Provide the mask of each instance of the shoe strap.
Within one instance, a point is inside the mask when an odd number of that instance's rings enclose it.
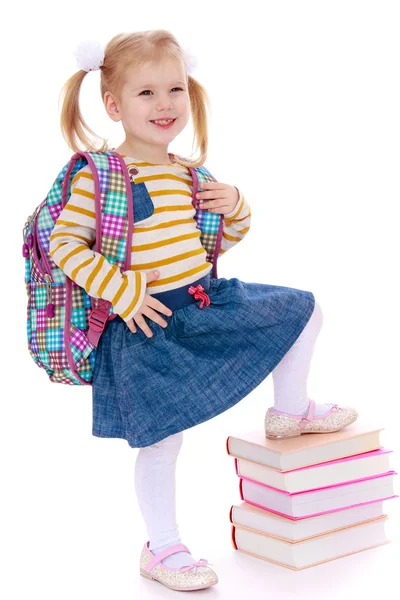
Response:
[[[300,423],[300,426],[302,430],[307,424],[309,422],[313,420],[315,415],[315,402],[311,399],[310,398],[309,410],[306,418],[304,416]]]
[[[180,552],[186,552],[190,554],[189,549],[185,545],[181,544],[176,544],[167,548],[156,555],[151,559],[145,568],[146,571],[149,571],[155,566],[167,557],[175,553]]]

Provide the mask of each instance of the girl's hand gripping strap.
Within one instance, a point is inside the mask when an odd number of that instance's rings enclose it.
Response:
[[[210,213],[206,211],[198,206],[199,200],[197,200],[196,195],[199,190],[199,184],[206,182],[217,182],[217,179],[203,166],[195,168],[190,168],[193,184],[193,191],[192,204],[196,212],[195,217],[198,229],[201,231],[200,240],[207,253],[206,259],[212,263],[212,276],[218,279],[217,268],[217,262],[221,247],[223,231],[223,215],[218,213]]]

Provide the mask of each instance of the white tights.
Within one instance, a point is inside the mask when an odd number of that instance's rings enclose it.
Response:
[[[272,372],[274,391],[274,409],[294,415],[304,414],[308,410],[309,400],[307,393],[307,380],[310,369],[315,343],[323,323],[323,317],[321,308],[318,302],[315,302],[315,308],[307,324],[298,338]],[[316,416],[322,414],[328,410],[326,406],[316,404]]]
[[[181,542],[176,519],[176,485],[175,476],[177,459],[183,440],[183,431],[164,439],[153,445],[139,449],[135,469],[135,488],[139,504],[147,529],[150,550],[156,554],[167,547]],[[274,389],[274,408],[280,411],[298,415],[307,413],[309,401],[307,394],[307,379],[309,372],[315,343],[323,322],[321,307],[316,301],[313,314],[297,340],[272,372]],[[189,553],[177,553],[165,559],[163,563],[173,568],[191,564],[195,559]],[[326,405],[316,405],[316,415],[322,414],[328,410]]]

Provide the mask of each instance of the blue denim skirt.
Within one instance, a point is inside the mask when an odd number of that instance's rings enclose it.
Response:
[[[146,321],[153,334],[150,338],[136,325],[137,333],[132,333],[120,316],[108,322],[98,345],[92,382],[93,402],[93,425],[92,432],[94,436],[126,439],[132,449],[149,446],[173,434],[185,430],[217,416],[243,399],[271,373],[298,338],[313,313],[315,302],[314,293],[293,288],[257,283],[244,282],[236,278],[213,278],[211,272],[192,284],[169,291],[152,295],[173,311],[171,316],[160,315],[169,324],[165,329],[145,316]],[[202,285],[210,301],[208,306],[188,292],[189,287]]]

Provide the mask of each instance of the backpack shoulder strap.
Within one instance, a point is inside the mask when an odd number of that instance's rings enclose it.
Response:
[[[95,153],[83,152],[78,152],[71,158],[63,184],[62,204],[64,208],[70,194],[70,185],[75,174],[88,163],[93,177],[95,193],[96,235],[96,242],[95,251],[101,253],[111,264],[116,264],[124,270],[129,270],[131,262],[130,242],[128,238],[128,231],[132,231],[133,225],[133,212],[132,191],[129,178],[129,174],[122,158],[113,152],[99,152]]]
[[[94,180],[95,199],[96,231],[95,251],[103,255],[111,264],[115,264],[124,270],[129,270],[131,263],[131,240],[128,232],[133,230],[133,199],[128,170],[122,158],[118,154],[111,152],[77,152],[70,159],[63,183],[62,192],[62,208],[66,204],[70,194],[71,181],[76,173],[88,163]],[[112,313],[111,303],[105,300],[92,298],[92,311],[89,318],[88,340],[96,347],[109,317]]]
[[[203,209],[198,207],[198,201],[195,194],[198,192],[200,183],[209,182],[216,182],[216,179],[204,165],[196,168],[190,168],[193,184],[193,196],[192,203],[196,211],[195,218],[197,222],[197,227],[201,230],[200,240],[207,253],[206,260],[213,264],[212,273],[214,278],[218,278],[217,271],[217,262],[222,240],[223,224],[223,218],[221,214],[217,213],[210,213]]]

